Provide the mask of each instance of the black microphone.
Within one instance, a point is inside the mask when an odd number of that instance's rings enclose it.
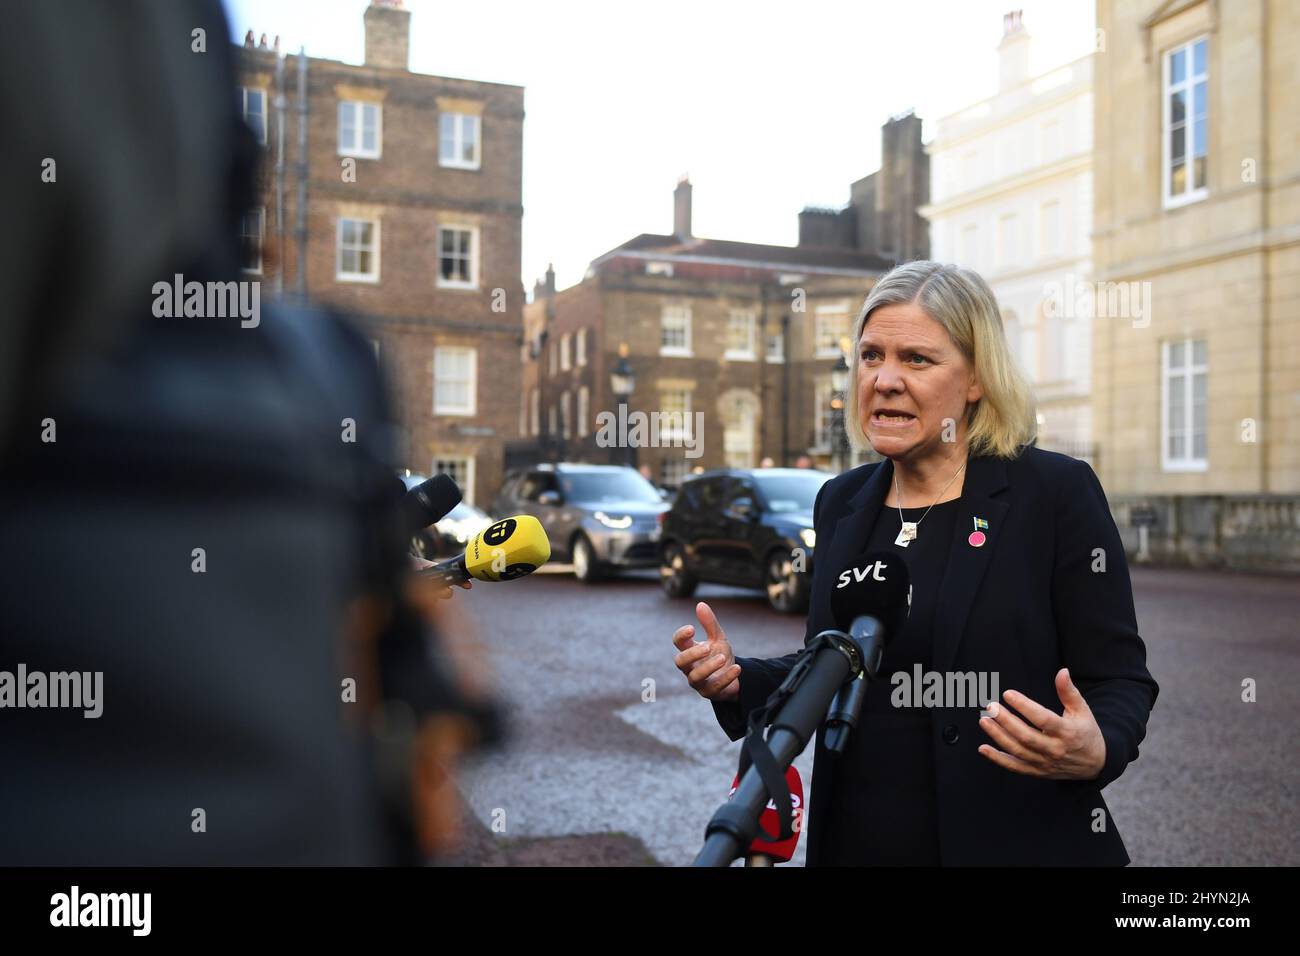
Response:
[[[740,781],[732,799],[715,813],[707,828],[705,844],[695,859],[695,866],[728,866],[755,837],[762,808],[775,796],[779,814],[785,805],[783,772],[827,719],[828,707],[839,699],[841,706],[832,710],[836,723],[827,730],[827,745],[834,743],[842,749],[850,730],[856,725],[861,702],[861,686],[856,695],[840,696],[845,687],[877,671],[886,635],[897,633],[906,618],[911,595],[906,567],[898,555],[878,551],[861,557],[840,574],[832,590],[832,611],[836,626],[818,633],[805,647],[781,685],[749,718],[749,732],[741,753]],[[779,833],[784,837],[786,824],[784,816]]]
[[[824,742],[827,749],[837,756],[844,752],[851,732],[856,729],[867,682],[876,676],[886,641],[901,632],[910,610],[911,594],[909,572],[900,555],[883,551],[866,554],[855,560],[839,576],[832,592],[832,614],[838,629],[847,634],[862,650],[862,672],[838,691],[828,712]]]
[[[419,531],[443,519],[462,501],[462,494],[454,480],[445,474],[438,474],[406,492],[401,503],[403,526],[409,532]]]

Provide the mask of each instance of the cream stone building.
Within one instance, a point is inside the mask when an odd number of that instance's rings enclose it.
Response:
[[[1140,506],[1156,519],[1147,547],[1154,557],[1251,568],[1300,569],[1300,146],[1300,5],[1284,0],[1096,0],[1098,39],[1104,50],[1095,56],[1093,275],[1097,302],[1109,303],[1093,317],[1092,405],[1100,474],[1124,533],[1136,548],[1133,510]],[[1146,300],[1146,316],[1131,305]]]
[[[1075,296],[1061,294],[1091,280],[1093,54],[1043,70],[1033,71],[1030,58],[1031,40],[1018,10],[1004,16],[1004,33],[998,48],[999,86],[996,94],[939,120],[929,146],[932,202],[921,211],[930,222],[934,259],[969,266],[984,276],[997,296],[1011,347],[1035,386],[1039,416],[1039,445],[1088,459],[1096,466],[1089,395],[1091,370],[1089,316],[1076,307]]]

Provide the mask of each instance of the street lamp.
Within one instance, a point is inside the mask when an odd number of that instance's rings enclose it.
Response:
[[[832,395],[831,399],[832,417],[832,468],[838,473],[844,470],[843,452],[846,444],[845,425],[845,404],[849,382],[850,369],[845,357],[845,353],[842,349],[839,357],[831,372]]]
[[[612,370],[610,378],[610,387],[618,405],[625,406],[628,400],[634,391],[635,383],[635,375],[631,366],[627,359],[627,344],[621,344],[619,350],[619,358]],[[626,454],[627,464],[635,465],[634,452],[629,442]],[[619,417],[626,418],[626,412]]]

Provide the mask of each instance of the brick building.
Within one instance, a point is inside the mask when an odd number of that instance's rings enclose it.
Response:
[[[412,73],[408,68],[410,15],[397,0],[375,0],[364,12],[365,62],[359,65],[306,56],[281,57],[278,48],[254,47],[251,32],[237,55],[245,116],[267,150],[261,173],[262,204],[245,219],[247,272],[262,277],[265,294],[301,295],[351,312],[370,337],[389,373],[405,429],[407,467],[425,474],[443,470],[457,479],[468,501],[487,502],[500,484],[503,442],[516,436],[516,392],[492,387],[496,371],[517,368],[523,291],[520,281],[523,87]]]
[[[921,120],[908,114],[885,124],[882,170],[852,184],[850,200],[842,210],[806,209],[799,216],[799,244],[784,246],[697,238],[691,228],[691,184],[685,178],[675,187],[673,234],[642,234],[596,258],[580,284],[556,291],[553,271],[535,285],[533,301],[524,307],[523,390],[518,426],[529,438],[508,447],[507,456],[514,464],[550,459],[649,464],[656,480],[675,486],[690,470],[728,465],[750,467],[769,457],[777,464],[792,464],[804,453],[823,466],[853,462],[843,445],[831,379],[860,304],[874,281],[897,262],[929,255],[928,233],[916,210],[928,200],[928,159],[921,146]],[[636,377],[628,411],[679,413],[691,424],[703,412],[699,447],[691,449],[694,433],[658,447],[609,447],[598,442],[598,414],[618,411],[610,375],[623,356]]]

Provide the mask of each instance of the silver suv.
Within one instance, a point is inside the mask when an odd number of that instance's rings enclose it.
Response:
[[[497,518],[523,513],[537,517],[548,535],[554,561],[572,561],[576,578],[590,582],[618,569],[658,567],[659,516],[669,508],[657,488],[631,467],[559,463],[539,465],[508,475],[490,511]]]

